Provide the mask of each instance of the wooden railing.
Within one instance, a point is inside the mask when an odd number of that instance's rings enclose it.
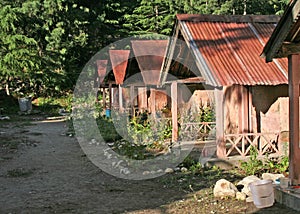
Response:
[[[224,135],[224,139],[226,147],[226,157],[231,156],[238,155],[245,156],[250,155],[250,151],[251,147],[252,146],[256,148],[258,152],[259,157],[260,156],[273,153],[280,154],[278,147],[278,139],[279,133],[245,133],[241,134],[230,134]]]
[[[186,140],[199,140],[204,141],[208,139],[209,138],[215,138],[215,134],[216,124],[215,122],[189,122],[187,123],[182,123],[180,129],[180,138]]]

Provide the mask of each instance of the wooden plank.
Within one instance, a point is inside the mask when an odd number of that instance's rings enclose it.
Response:
[[[178,87],[177,82],[173,82],[171,85],[171,103],[172,120],[172,142],[177,142],[178,138],[178,111],[177,113],[178,109],[177,103],[178,99]]]
[[[290,128],[289,135],[289,139],[290,143],[289,148],[289,158],[290,162],[289,169],[289,175],[292,181],[292,185],[296,185],[300,184],[300,169],[299,165],[300,161],[299,136],[299,93],[300,71],[300,55],[290,55],[288,59],[289,63],[289,91],[289,130]]]
[[[225,158],[226,156],[226,145],[224,139],[224,95],[222,88],[217,88],[214,90],[215,100],[215,106],[216,126],[216,130],[217,150],[217,156],[220,158]]]

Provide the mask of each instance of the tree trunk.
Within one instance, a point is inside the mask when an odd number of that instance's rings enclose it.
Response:
[[[5,89],[7,96],[10,96],[9,86],[8,83],[7,84],[6,82]]]
[[[244,0],[243,3],[244,8],[243,13],[243,15],[246,15],[247,13],[247,0]]]

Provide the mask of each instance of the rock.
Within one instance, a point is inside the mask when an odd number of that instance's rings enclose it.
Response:
[[[189,170],[185,167],[181,167],[181,172],[187,172]]]
[[[166,168],[165,171],[165,173],[173,173],[175,171],[171,168]]]
[[[267,173],[263,173],[262,175],[262,179],[265,180],[272,180],[275,184],[276,179],[283,177],[285,176],[282,174],[277,174]]]
[[[180,171],[180,167],[175,167],[174,170],[175,171],[177,172]]]
[[[236,195],[236,199],[238,200],[242,200],[242,201],[246,200],[246,194],[242,192],[237,192]]]
[[[242,185],[244,186],[241,191],[241,192],[247,194],[245,195],[250,196],[252,195],[249,187],[249,184],[255,181],[260,180],[257,176],[251,175],[252,176],[248,176],[244,178],[244,179],[237,183],[239,184],[236,185]]]
[[[8,116],[0,116],[0,120],[10,120],[10,117]]]
[[[159,169],[155,172],[160,173],[164,172],[163,171],[162,169]]]
[[[220,179],[220,180],[216,182],[213,192],[214,193],[214,197],[234,197],[236,196],[236,192],[238,192],[237,188],[230,182],[224,179]]]
[[[246,198],[246,202],[249,203],[249,202],[253,202],[253,200],[252,196],[250,196]]]
[[[150,174],[150,171],[145,171],[141,174],[146,175]]]

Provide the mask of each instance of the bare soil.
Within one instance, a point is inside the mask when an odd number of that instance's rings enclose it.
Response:
[[[253,204],[233,199],[215,199],[212,194],[212,188],[215,181],[212,174],[208,173],[206,177],[202,177],[195,175],[179,173],[168,174],[159,178],[141,181],[134,181],[119,179],[105,173],[91,163],[82,151],[75,138],[66,136],[67,129],[65,121],[49,120],[27,116],[7,121],[0,121],[0,213],[137,213],[232,213],[295,213],[295,211],[276,203],[273,207],[259,210]],[[229,173],[221,172],[233,181],[239,179]]]

